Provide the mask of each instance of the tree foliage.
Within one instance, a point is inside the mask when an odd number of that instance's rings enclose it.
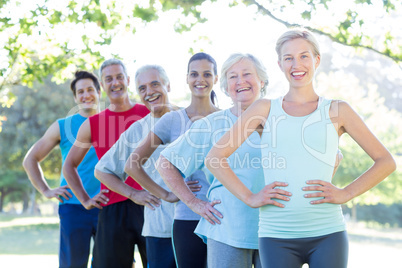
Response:
[[[397,37],[392,35],[390,25],[384,22],[381,34],[377,36],[371,29],[377,25],[379,21],[386,19],[392,19],[396,24],[398,16],[397,7],[400,12],[401,4],[399,0],[358,0],[340,3],[334,0],[290,0],[286,1],[274,0],[267,1],[249,0],[243,0],[248,5],[256,5],[261,13],[270,17],[288,27],[302,26],[316,33],[327,36],[334,42],[353,47],[368,49],[389,58],[400,64],[402,60],[402,49],[401,36]]]
[[[72,94],[67,84],[57,85],[46,79],[43,84],[35,83],[33,89],[21,86],[15,86],[13,90],[18,98],[12,106],[0,108],[0,114],[7,118],[3,123],[3,130],[0,134],[0,200],[4,201],[5,196],[12,194],[28,195],[32,187],[22,166],[22,161],[26,153],[29,149],[45,132],[50,125],[58,118],[65,117],[70,110],[74,105]],[[61,160],[60,152],[54,149],[41,165],[44,171],[45,177],[55,181],[52,185],[57,185],[60,172]],[[0,212],[2,205],[0,201]]]
[[[64,81],[74,69],[97,69],[104,56],[100,47],[108,46],[118,33],[130,33],[134,34],[138,25],[157,20],[162,12],[177,11],[174,15],[181,14],[172,27],[179,32],[191,30],[194,25],[206,21],[204,4],[217,1],[215,0],[166,0],[154,1],[84,0],[80,1],[66,0],[38,0],[32,1],[10,0],[0,0],[0,92],[8,85],[20,84],[32,87],[34,81],[41,81],[50,74],[58,82]],[[388,57],[400,64],[402,56],[400,39],[388,28],[397,17],[401,7],[400,0],[359,0],[351,1],[345,6],[334,0],[271,0],[267,1],[247,0],[226,0],[229,6],[242,4],[256,7],[256,12],[272,18],[288,27],[302,25],[318,33],[328,36],[334,41],[345,45],[369,49]],[[381,35],[377,36],[369,29],[385,18]],[[7,102],[14,96],[8,92]]]
[[[86,69],[90,70],[97,69],[104,59],[100,47],[109,45],[116,34],[120,32],[130,32],[135,33],[136,25],[149,22],[158,19],[158,13],[173,9],[179,9],[187,17],[195,17],[193,24],[203,20],[196,8],[203,1],[144,1],[86,0],[80,1],[62,0],[58,1],[46,0],[25,1],[15,0],[0,0],[0,39],[2,43],[0,54],[1,61],[0,68],[0,91],[7,85],[21,84],[31,87],[36,80],[42,82],[45,77],[52,75],[54,80],[62,82],[76,69]],[[191,28],[192,24],[185,26],[177,23],[177,31]]]
[[[369,81],[364,81],[359,79],[347,69],[341,71],[327,70],[321,71],[317,77],[317,82],[318,86],[325,96],[331,98],[345,100],[356,110],[370,129],[387,148],[400,164],[401,160],[400,154],[402,151],[402,118],[401,114],[395,110],[390,110],[384,103],[384,98],[380,97],[378,90],[379,85]],[[349,135],[345,134],[340,138],[340,148],[344,157],[336,174],[334,180],[335,184],[340,187],[344,187],[357,178],[373,165],[373,161]],[[357,204],[362,205],[390,204],[402,202],[402,170],[397,170],[382,182],[378,185],[364,194],[354,199],[347,205],[352,206]]]

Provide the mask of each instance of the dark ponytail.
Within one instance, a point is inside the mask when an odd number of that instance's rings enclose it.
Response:
[[[218,101],[216,93],[215,94],[214,90],[212,90],[210,95],[211,101],[215,106],[218,106]]]

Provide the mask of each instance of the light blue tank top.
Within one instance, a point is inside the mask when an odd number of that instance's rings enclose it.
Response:
[[[271,107],[268,119],[264,127],[264,131],[262,135],[262,160],[265,180],[265,184],[269,184],[275,181],[287,182],[289,185],[285,189],[293,194],[289,202],[278,200],[284,204],[285,208],[268,205],[260,208],[259,237],[290,238],[300,238],[321,236],[345,230],[345,225],[340,205],[327,203],[316,205],[311,205],[312,198],[305,198],[304,195],[309,192],[302,191],[302,187],[307,186],[306,181],[316,179],[331,182],[338,148],[338,134],[329,116],[329,110],[332,100],[321,99],[316,110],[309,115],[298,117],[288,115],[282,108],[282,97],[271,101]]]
[[[77,134],[79,129],[82,124],[87,118],[80,115],[80,114],[77,114],[58,120],[59,127],[61,140],[60,141],[60,146],[62,158],[62,165],[63,167],[66,158],[72,146],[76,139]],[[77,169],[79,175],[82,181],[84,188],[87,192],[90,197],[95,196],[100,190],[100,181],[95,178],[94,173],[94,168],[98,161],[94,148],[92,146]],[[74,196],[68,200],[66,200],[62,197],[64,202],[59,204],[81,204],[80,202],[70,189],[67,190]],[[60,186],[68,185],[62,172],[61,173],[61,179]]]

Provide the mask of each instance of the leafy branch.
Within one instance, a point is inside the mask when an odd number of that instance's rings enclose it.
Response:
[[[347,46],[358,48],[363,48],[374,52],[381,55],[389,58],[396,62],[402,68],[401,64],[402,60],[402,53],[395,53],[386,45],[384,50],[380,50],[370,45],[366,45],[362,43],[363,36],[352,36],[348,32],[348,28],[350,28],[352,23],[356,23],[356,14],[349,10],[347,14],[347,18],[343,21],[339,23],[338,30],[337,34],[332,34],[322,30],[312,27],[295,23],[290,23],[276,16],[269,10],[257,1],[255,0],[244,0],[243,2],[247,5],[255,5],[261,13],[270,17],[276,21],[284,25],[289,28],[298,27],[303,27],[313,32],[327,37],[334,42]],[[384,8],[388,11],[393,8],[396,8],[388,1],[384,2]],[[303,18],[307,20],[311,20],[311,12],[306,11],[302,15]],[[393,39],[389,33],[386,37],[386,43]],[[357,21],[361,26],[364,22],[362,21]],[[327,7],[325,3],[329,1],[324,1],[323,4]]]

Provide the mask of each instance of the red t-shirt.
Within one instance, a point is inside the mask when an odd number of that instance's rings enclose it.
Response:
[[[149,112],[145,105],[140,104],[136,104],[130,109],[123,112],[114,112],[106,109],[98,114],[89,117],[92,145],[95,149],[98,159],[100,159],[115,143],[119,138],[121,134],[131,126],[131,124],[145,117]],[[119,194],[109,190],[109,193],[105,194],[110,200],[107,205],[127,200],[127,198]],[[143,189],[135,180],[130,177],[129,176],[125,182],[132,187],[139,190]],[[101,184],[101,189],[108,189],[104,184]]]

